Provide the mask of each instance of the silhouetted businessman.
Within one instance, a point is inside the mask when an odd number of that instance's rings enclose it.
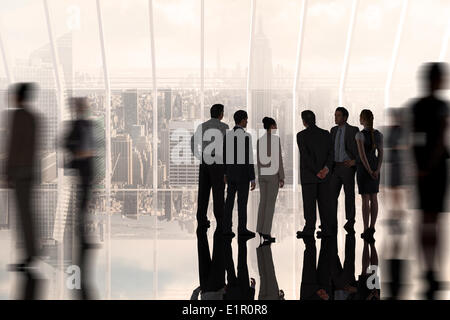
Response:
[[[330,173],[333,163],[333,150],[330,133],[316,126],[314,112],[307,110],[301,113],[303,123],[306,129],[297,133],[297,142],[300,153],[300,175],[302,190],[305,225],[303,230],[297,232],[297,238],[314,236],[316,221],[316,205],[318,205],[322,231],[318,232],[317,237],[334,235],[335,232],[329,225],[332,208],[333,197],[330,186]]]
[[[229,126],[221,121],[224,114],[224,106],[220,104],[215,104],[210,108],[211,119],[199,125],[191,139],[191,149],[194,155],[201,161],[199,169],[198,204],[197,209],[197,221],[199,226],[211,226],[207,218],[207,211],[212,188],[213,198],[214,214],[218,229],[222,229],[224,202],[224,192],[225,186],[224,179],[225,167],[223,161],[223,139]],[[217,134],[211,143],[209,134],[213,135]]]
[[[88,212],[88,207],[94,174],[94,169],[93,164],[94,160],[95,144],[93,136],[94,125],[91,121],[87,119],[88,102],[86,98],[71,98],[72,106],[75,110],[77,119],[72,121],[70,130],[65,140],[65,146],[72,155],[71,168],[78,170],[80,181],[79,200],[78,223],[78,255],[77,259],[81,272],[81,298],[85,300],[92,299],[93,292],[88,280],[89,270],[90,250],[95,247],[89,240],[87,236],[86,223]]]
[[[239,236],[254,237],[256,233],[247,230],[247,207],[249,192],[249,182],[251,186],[250,190],[254,190],[256,185],[254,168],[252,144],[251,135],[244,131],[247,125],[248,117],[246,111],[240,110],[234,114],[235,127],[226,134],[225,139],[225,151],[224,149],[226,163],[225,168],[225,181],[228,185],[225,207],[224,235],[230,237],[234,237],[232,230],[232,215],[236,193],[237,193],[238,211],[238,232]]]
[[[330,221],[333,232],[337,232],[337,222],[338,200],[342,186],[344,186],[345,198],[345,209],[347,222],[344,226],[345,230],[350,233],[354,233],[355,215],[355,185],[356,163],[358,152],[355,136],[359,131],[358,127],[349,125],[347,121],[349,114],[347,110],[342,107],[338,107],[335,112],[335,120],[336,126],[331,129],[332,142],[334,149],[334,162],[331,177],[331,187],[335,197],[335,205],[334,214]]]
[[[36,299],[37,289],[31,265],[38,255],[38,244],[39,240],[37,235],[36,220],[35,214],[32,203],[32,192],[35,181],[37,154],[39,142],[38,132],[40,121],[38,116],[32,109],[32,104],[37,87],[32,83],[19,83],[14,85],[10,89],[10,97],[16,109],[11,112],[11,119],[7,165],[7,177],[9,186],[13,188],[17,204],[18,222],[18,228],[21,232],[20,236],[24,241],[24,262],[15,265],[15,271],[24,271],[27,279],[24,291],[23,299]]]

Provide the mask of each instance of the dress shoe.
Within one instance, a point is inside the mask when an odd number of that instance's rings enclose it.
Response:
[[[302,231],[297,231],[297,238],[299,239],[307,237],[314,237],[314,230],[304,230]]]
[[[354,226],[354,222],[352,221],[347,221],[344,226],[344,228],[348,234],[354,234],[355,232]]]
[[[375,229],[371,227],[367,229],[361,234],[361,238],[365,240],[366,242],[370,243],[374,243],[375,241],[374,235],[375,231]]]
[[[238,234],[240,237],[253,238],[255,237],[255,233],[251,231],[246,229],[246,230],[239,231]]]
[[[226,231],[228,232],[224,232],[223,235],[225,238],[229,238],[231,239],[235,237],[235,233],[231,231]]]
[[[335,234],[332,234],[332,233],[320,230],[321,231],[317,231],[316,235],[318,239],[322,239],[323,238],[335,236]]]

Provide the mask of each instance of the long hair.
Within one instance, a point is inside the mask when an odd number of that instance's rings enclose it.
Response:
[[[369,128],[371,135],[372,150],[374,150],[376,147],[375,139],[374,134],[373,122],[374,118],[373,114],[369,109],[365,109],[361,112],[360,116],[365,122],[367,127]]]

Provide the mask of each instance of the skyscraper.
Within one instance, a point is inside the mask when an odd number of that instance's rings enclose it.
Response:
[[[133,126],[139,124],[138,101],[137,92],[136,88],[132,90],[127,90],[122,92],[122,100],[124,113],[124,117],[125,133],[131,134]]]
[[[118,184],[133,185],[133,162],[132,141],[129,135],[125,134],[120,136],[112,137],[111,140],[111,147],[112,169],[112,183]]]

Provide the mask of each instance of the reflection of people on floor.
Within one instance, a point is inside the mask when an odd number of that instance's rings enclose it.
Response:
[[[321,283],[319,283],[319,271],[316,267],[316,245],[314,237],[304,237],[303,240],[305,244],[305,248],[303,260],[302,277],[300,291],[300,300],[329,300],[329,288]]]
[[[236,275],[233,259],[231,243],[232,238],[226,237],[225,240],[225,266],[227,274],[227,284],[225,288],[224,300],[254,300],[256,282],[254,278],[250,279],[249,275],[247,259],[247,245],[248,237],[238,237],[238,253],[237,276]]]
[[[362,269],[361,274],[358,279],[357,291],[358,291],[356,296],[357,300],[380,300],[380,284],[378,266],[378,257],[375,245],[375,242],[368,242],[364,240],[363,252],[362,257]]]
[[[200,286],[195,289],[192,294],[190,300],[198,300],[199,294],[202,300],[222,300],[224,295],[225,279],[224,248],[224,242],[222,232],[217,230],[215,231],[213,239],[213,250],[211,258],[207,234],[207,226],[205,225],[197,229],[198,258],[199,276]]]
[[[284,299],[284,292],[279,289],[274,266],[271,248],[271,241],[266,241],[256,249],[259,273],[260,277],[260,289],[258,297],[258,300],[280,300]]]
[[[355,233],[351,233],[346,235],[345,244],[345,258],[343,267],[341,263],[338,255],[337,246],[335,252],[336,252],[337,260],[336,268],[333,273],[334,299],[337,300],[352,300],[356,291],[355,266]]]

